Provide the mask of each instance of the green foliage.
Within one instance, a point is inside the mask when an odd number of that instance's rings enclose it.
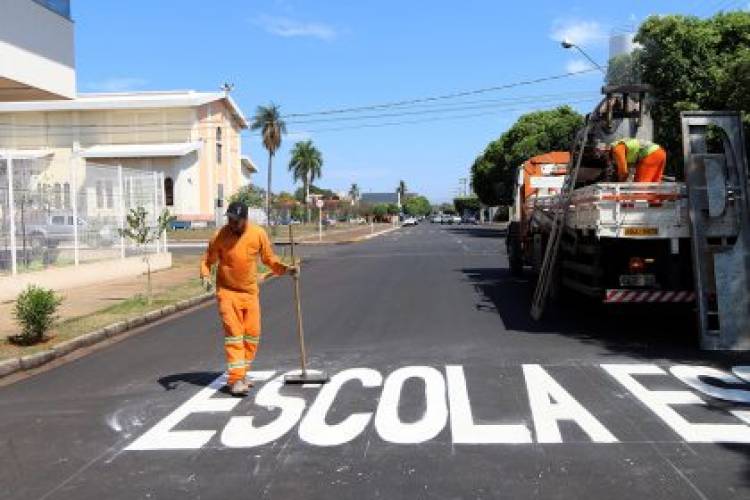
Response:
[[[130,210],[126,217],[126,228],[117,230],[119,234],[129,239],[138,246],[142,248],[158,239],[166,230],[169,225],[175,218],[165,209],[159,216],[154,227],[149,226],[147,218],[148,214],[146,210],[142,205]]]
[[[62,302],[62,298],[52,290],[39,287],[35,285],[30,285],[17,297],[13,312],[14,318],[21,328],[21,334],[9,338],[12,342],[23,345],[31,345],[41,341],[57,319],[56,313],[57,309]]]
[[[294,146],[291,152],[291,157],[288,168],[292,175],[295,182],[301,181],[304,189],[316,179],[320,178],[322,174],[322,168],[323,162],[322,155],[318,149],[314,146],[311,140],[297,142]]]
[[[257,107],[251,123],[251,130],[260,130],[263,144],[270,156],[273,156],[280,146],[282,141],[282,135],[286,133],[286,126],[285,122],[281,117],[280,106],[270,102],[270,105]]]
[[[262,188],[252,185],[245,185],[229,198],[230,203],[239,201],[245,204],[246,206],[256,208],[262,208],[264,205],[266,191]]]
[[[378,220],[384,220],[388,214],[388,204],[377,204],[371,207],[372,215]]]
[[[423,196],[413,196],[407,198],[403,204],[404,212],[409,215],[418,216],[425,216],[431,214],[431,205],[428,199]]]
[[[356,202],[358,202],[360,197],[360,189],[357,183],[353,183],[350,188],[348,194],[350,198]]]
[[[143,259],[147,267],[147,298],[150,305],[152,298],[152,288],[150,258],[149,254],[145,251],[147,246],[157,240],[166,230],[169,225],[175,218],[166,209],[161,213],[157,219],[154,227],[150,226],[147,219],[148,214],[146,210],[143,206],[139,206],[130,210],[126,217],[126,227],[123,229],[118,229],[118,233],[135,243],[143,255]]]
[[[682,142],[679,115],[680,111],[701,109],[710,110],[732,109],[745,112],[746,132],[749,125],[750,99],[748,91],[750,78],[750,13],[746,12],[719,13],[710,19],[681,16],[656,16],[648,18],[640,28],[635,40],[643,46],[638,56],[640,68],[644,81],[654,86],[657,99],[652,110],[656,131],[655,138],[668,152],[669,171],[675,173],[682,161]]]
[[[328,189],[321,188],[317,186],[311,184],[309,187],[309,191],[311,195],[319,195],[325,198],[332,198],[336,196],[336,195],[332,190]],[[302,187],[295,190],[294,197],[299,201],[304,203],[305,199],[305,191]]]
[[[621,54],[609,60],[606,78],[607,84],[612,85],[618,85],[637,84],[642,83],[642,78],[640,62],[641,51],[636,51],[630,54]]]
[[[583,117],[567,105],[552,110],[533,112],[521,116],[516,123],[496,140],[491,142],[482,154],[475,161],[471,168],[472,186],[482,203],[492,206],[511,203],[516,169],[528,158],[552,151],[568,151],[576,133],[583,123]]]
[[[443,203],[438,206],[440,212],[448,214],[452,214],[455,213],[455,208],[453,204],[451,203]]]
[[[475,197],[458,197],[453,199],[453,202],[456,210],[459,214],[463,214],[467,212],[477,214],[480,210],[480,203],[479,198]]]

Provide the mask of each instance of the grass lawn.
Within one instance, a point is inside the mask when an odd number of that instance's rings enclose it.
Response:
[[[19,346],[11,343],[6,339],[0,340],[0,359],[18,357],[51,348],[56,344],[109,325],[143,315],[151,311],[174,304],[180,301],[206,293],[198,278],[190,278],[181,283],[170,287],[162,293],[155,293],[151,304],[148,304],[146,299],[143,295],[139,294],[97,311],[86,315],[63,320],[56,324],[45,341],[32,346]],[[259,283],[263,281],[269,274],[269,270],[260,262],[258,266]],[[175,265],[195,265],[197,275],[197,264],[196,257],[180,259]],[[284,259],[285,263],[289,261],[288,257]]]

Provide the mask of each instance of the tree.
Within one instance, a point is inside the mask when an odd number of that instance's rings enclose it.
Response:
[[[350,188],[348,194],[355,204],[358,203],[360,196],[360,189],[357,183],[353,183]]]
[[[466,212],[477,214],[480,210],[480,200],[476,197],[458,197],[454,198],[453,202],[456,209],[457,213],[462,214]]]
[[[404,212],[409,215],[416,216],[425,216],[431,214],[431,205],[429,201],[426,197],[422,196],[414,196],[408,198],[404,203]]]
[[[389,210],[388,204],[377,204],[372,207],[372,213],[375,218],[380,221],[384,221],[388,213],[388,208]]]
[[[719,13],[710,19],[672,15],[650,17],[640,27],[635,39],[642,47],[638,55],[640,70],[645,83],[651,84],[655,88],[656,98],[652,110],[655,129],[655,140],[668,151],[668,170],[673,173],[678,172],[682,161],[682,141],[679,115],[681,111],[698,109],[715,110],[734,109],[745,113],[745,130],[750,133],[750,105],[747,88],[750,75],[747,70],[750,65],[750,13],[746,12]]]
[[[266,197],[267,224],[271,222],[271,204],[272,182],[272,160],[282,141],[282,135],[286,133],[286,125],[280,114],[280,106],[271,103],[267,106],[258,106],[252,121],[251,130],[260,130],[261,132],[263,145],[269,154],[268,165]]]
[[[555,109],[529,113],[521,116],[516,123],[496,140],[491,142],[482,154],[476,159],[471,168],[471,185],[482,203],[492,206],[511,203],[516,170],[528,158],[551,151],[568,151],[577,131],[583,125],[583,117],[567,105]]]
[[[309,187],[314,180],[322,176],[322,168],[323,162],[322,155],[318,149],[314,146],[311,140],[297,142],[294,146],[291,152],[291,158],[289,164],[289,169],[292,173],[293,178],[295,182],[300,181],[302,182],[305,195],[305,202],[308,223],[310,219],[308,203],[310,194]]]
[[[242,187],[234,194],[229,199],[230,202],[234,202],[238,201],[244,203],[246,206],[256,208],[262,208],[264,204],[264,200],[266,195],[266,191],[259,187],[252,185],[247,185]]]
[[[404,203],[407,191],[407,187],[405,182],[404,180],[400,180],[395,192],[399,193],[400,197],[400,201],[402,204]]]
[[[640,51],[634,51],[633,53],[627,54],[620,54],[610,59],[608,65],[606,79],[608,85],[617,85],[638,84],[642,83],[642,78],[640,62]]]
[[[147,219],[147,211],[143,206],[139,206],[130,210],[126,217],[126,228],[117,230],[120,235],[129,239],[135,244],[142,254],[147,267],[147,303],[151,305],[152,299],[152,286],[150,256],[146,251],[147,247],[161,237],[175,217],[170,215],[169,210],[164,210],[159,216],[154,227],[149,226]]]

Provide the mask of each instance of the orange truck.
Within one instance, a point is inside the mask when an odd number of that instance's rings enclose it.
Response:
[[[560,260],[555,276],[555,289],[562,287],[605,303],[668,303],[691,304],[695,299],[691,264],[690,235],[685,184],[680,182],[645,183],[625,182],[597,182],[576,188],[573,192],[564,225],[560,251]],[[520,275],[526,265],[537,273],[541,267],[564,179],[567,173],[570,156],[568,152],[553,152],[528,159],[518,170],[514,202],[506,242],[510,268],[513,275]]]

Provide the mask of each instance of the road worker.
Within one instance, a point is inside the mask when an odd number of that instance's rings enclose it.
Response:
[[[611,155],[616,167],[618,181],[653,182],[661,182],[666,162],[666,151],[657,144],[633,138],[616,141],[611,146]]]
[[[257,277],[257,257],[277,275],[296,274],[298,270],[297,266],[283,264],[275,254],[265,229],[247,222],[248,208],[242,202],[231,202],[226,212],[227,222],[212,238],[201,263],[200,276],[207,291],[211,288],[210,276],[212,267],[217,263],[216,292],[218,306],[224,330],[224,343],[228,376],[227,385],[232,395],[245,396],[252,384],[246,381],[246,375],[257,351],[261,330],[261,318]]]

